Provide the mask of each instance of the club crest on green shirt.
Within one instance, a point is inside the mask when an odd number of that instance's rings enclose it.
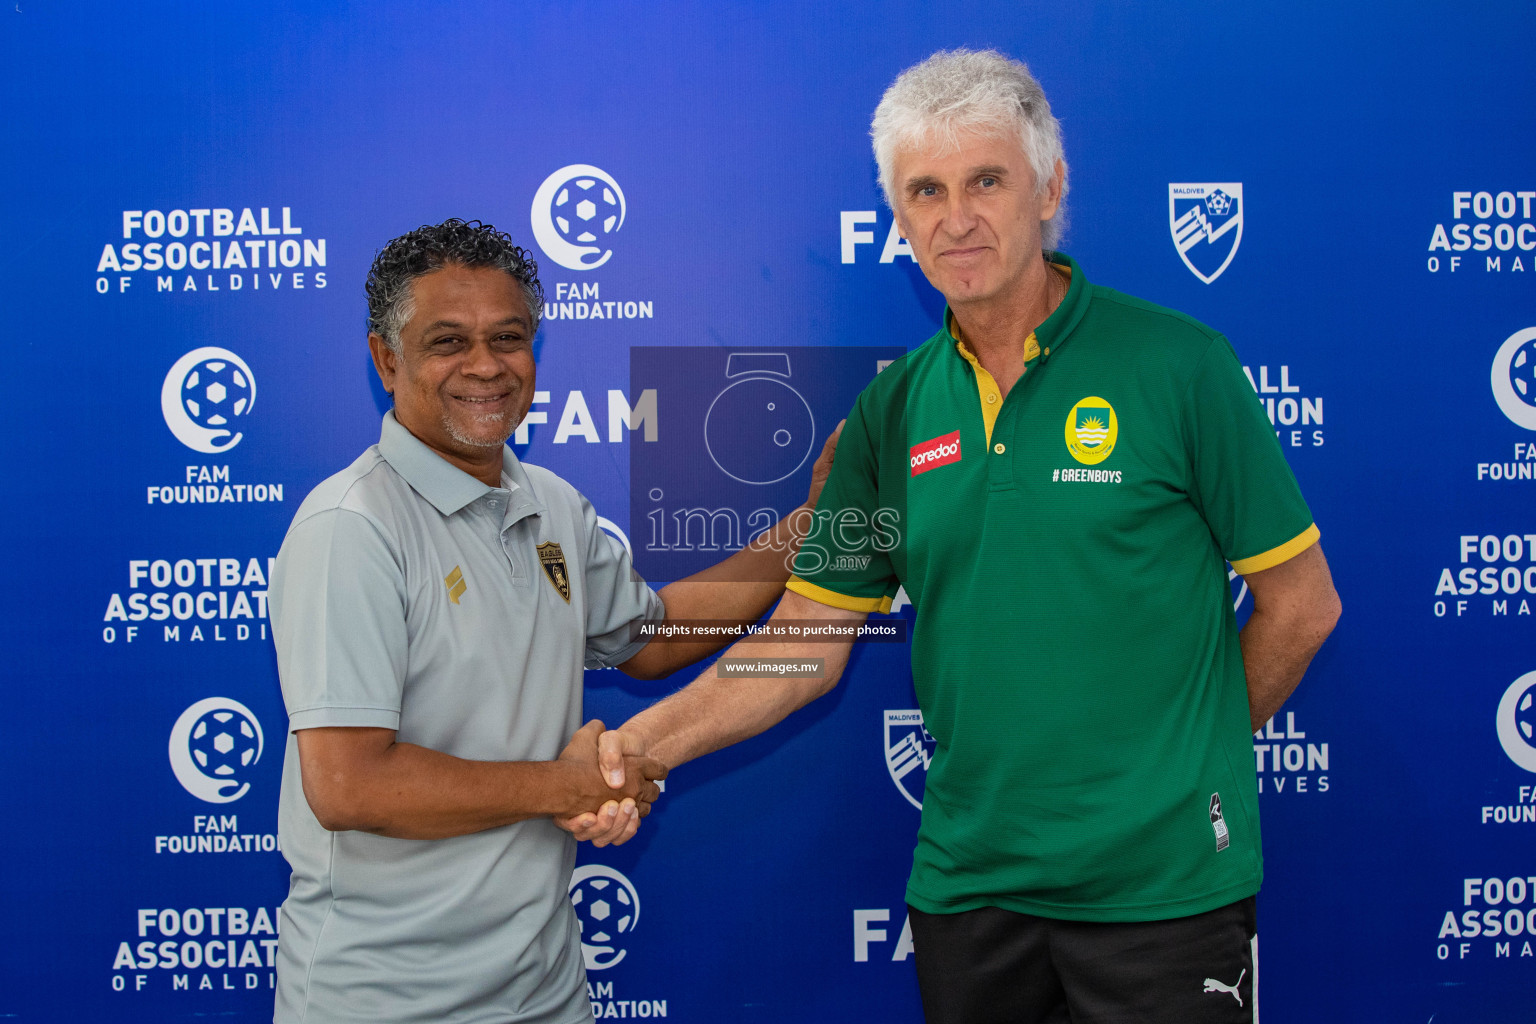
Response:
[[[1095,396],[1082,399],[1072,407],[1065,424],[1065,442],[1070,454],[1080,463],[1093,466],[1103,461],[1113,452],[1118,436],[1118,419],[1112,406],[1105,399]]]

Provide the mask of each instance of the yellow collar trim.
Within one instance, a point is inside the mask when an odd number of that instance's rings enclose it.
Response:
[[[951,320],[951,334],[956,337],[956,350],[972,367],[974,371],[987,442],[990,448],[993,430],[1003,403],[1003,398],[1000,388],[992,374],[983,366],[959,336],[958,325]],[[1040,355],[1040,346],[1033,331],[1025,341],[1023,360],[1026,365]]]
[[[956,347],[958,353],[973,367],[988,446],[990,447],[992,434],[1002,403],[1002,395],[994,377],[979,361],[963,342],[957,338]],[[1033,333],[1025,347],[1035,342]]]
[[[994,377],[980,362],[964,343],[960,330],[952,312],[946,312],[947,327],[956,341],[957,351],[974,369],[988,446],[990,447],[993,430],[1003,402],[1003,397]],[[1023,361],[1026,365],[1041,355],[1041,348],[1035,333],[1031,333],[1024,342]],[[1050,267],[1059,273],[1070,282],[1072,268],[1052,263]]]

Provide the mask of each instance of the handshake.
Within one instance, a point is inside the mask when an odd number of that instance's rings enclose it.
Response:
[[[669,768],[659,761],[643,755],[643,742],[637,735],[619,730],[606,730],[602,722],[594,719],[577,731],[559,756],[558,763],[570,765],[571,790],[570,812],[567,816],[555,815],[555,823],[581,841],[590,841],[596,846],[619,845],[631,839],[661,791],[658,783],[666,778]]]

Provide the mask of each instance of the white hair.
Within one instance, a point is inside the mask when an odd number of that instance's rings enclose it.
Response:
[[[1058,160],[1064,161],[1060,127],[1040,86],[1023,63],[994,50],[978,51],[958,49],[938,52],[900,74],[884,94],[874,114],[870,128],[880,181],[887,203],[895,208],[894,156],[898,148],[914,145],[937,148],[940,153],[958,148],[961,132],[995,136],[1015,135],[1032,167],[1038,196],[1048,188]],[[1066,227],[1065,204],[1067,181],[1063,175],[1061,202],[1053,219],[1042,222],[1042,241],[1045,249],[1054,249]]]

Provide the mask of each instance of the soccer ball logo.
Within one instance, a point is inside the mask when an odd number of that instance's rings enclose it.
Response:
[[[173,434],[188,447],[204,453],[219,453],[234,447],[244,436],[233,428],[248,415],[255,401],[256,385],[249,367],[234,353],[218,347],[204,347],[185,354],[170,369],[162,385],[162,415]]]
[[[190,735],[189,748],[196,763],[204,773],[221,778],[231,778],[253,763],[259,750],[256,731],[253,720],[232,710],[215,710],[204,714],[194,725]]]
[[[588,970],[602,970],[618,965],[628,952],[617,944],[635,929],[640,911],[638,894],[631,882],[620,872],[607,866],[593,864],[579,867],[573,873],[568,893],[580,927],[584,961]]]
[[[1536,670],[1518,678],[1509,686],[1503,695],[1497,710],[1497,734],[1504,751],[1515,764],[1526,771],[1536,773],[1536,710]]]
[[[196,702],[180,715],[171,732],[169,754],[173,772],[186,790],[200,800],[212,803],[227,803],[239,799],[249,790],[248,772],[260,759],[265,742],[259,722],[246,706],[229,698],[215,697]]]
[[[1226,216],[1232,207],[1232,198],[1224,192],[1218,189],[1205,198],[1205,203],[1211,215],[1219,217]]]
[[[548,256],[564,268],[575,270],[589,270],[602,266],[613,254],[611,239],[622,227],[627,211],[624,194],[615,180],[601,169],[591,165],[577,164],[561,168],[546,178],[535,194],[531,211],[531,224],[536,241]]]
[[[560,187],[553,202],[554,221],[562,237],[573,243],[597,243],[599,236],[596,232],[606,235],[614,231],[620,219],[620,205],[614,189],[589,177],[576,177]]]
[[[1495,399],[1502,412],[1515,424],[1529,430],[1536,430],[1536,326],[1519,331],[1504,341],[1493,360],[1491,375],[1491,384]]]
[[[243,414],[250,403],[251,386],[249,377],[231,362],[220,359],[211,359],[198,363],[182,382],[182,402],[194,422],[205,427],[222,427]]]

